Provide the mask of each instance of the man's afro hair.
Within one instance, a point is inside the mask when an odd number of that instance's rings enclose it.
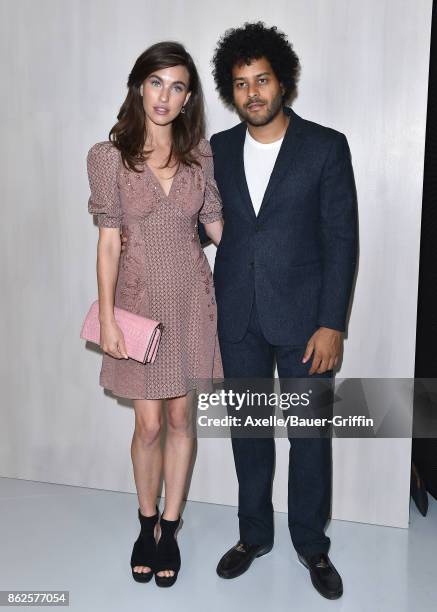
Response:
[[[274,26],[269,28],[261,21],[253,23],[246,22],[243,27],[228,29],[219,41],[215,49],[212,61],[213,67],[213,74],[217,91],[222,99],[228,106],[233,107],[233,94],[232,71],[233,67],[244,62],[248,64],[252,60],[264,57],[269,61],[277,78],[282,84],[285,90],[283,101],[288,102],[295,90],[300,70],[299,60],[285,34]]]

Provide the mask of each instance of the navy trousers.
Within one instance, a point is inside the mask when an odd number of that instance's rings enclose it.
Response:
[[[288,503],[288,523],[293,546],[299,554],[310,555],[329,550],[330,540],[323,532],[330,513],[332,468],[331,437],[290,437]],[[240,539],[249,544],[270,544],[274,539],[272,489],[275,454],[274,438],[244,438],[232,437],[232,444],[239,489],[238,510]],[[264,336],[259,322],[256,305],[256,296],[254,296],[250,320],[246,334],[240,342],[228,342],[219,338],[225,378],[272,378],[276,359],[279,378],[307,378],[312,359],[305,364],[301,362],[306,346],[276,346],[269,343]],[[312,376],[332,378],[332,371]]]

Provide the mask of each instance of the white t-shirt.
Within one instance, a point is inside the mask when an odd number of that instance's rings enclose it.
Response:
[[[246,179],[251,199],[256,215],[258,215],[266,188],[268,184],[283,138],[268,144],[260,143],[251,136],[247,129],[244,145],[244,164]]]

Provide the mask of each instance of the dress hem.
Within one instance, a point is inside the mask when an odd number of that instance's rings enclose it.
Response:
[[[188,392],[199,389],[199,386],[192,386],[187,389],[182,390],[170,395],[168,395],[157,397],[133,397],[122,392],[118,392],[104,384],[99,383],[101,387],[109,391],[116,397],[133,400],[150,399],[150,400],[163,399],[170,399],[186,395]],[[213,379],[222,382],[222,377],[218,377]]]

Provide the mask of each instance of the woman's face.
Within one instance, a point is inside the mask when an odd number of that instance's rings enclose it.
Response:
[[[141,87],[143,98],[143,106],[147,119],[158,125],[166,125],[170,123],[177,117],[188,100],[191,94],[188,90],[189,84],[189,73],[186,67],[182,65],[175,66],[158,70],[149,75],[144,81]]]

